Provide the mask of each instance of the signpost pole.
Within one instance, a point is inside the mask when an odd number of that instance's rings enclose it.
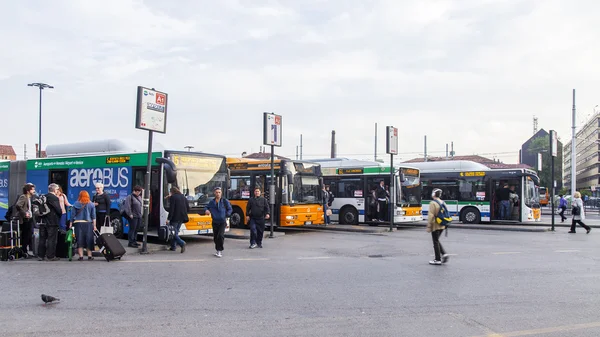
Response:
[[[271,213],[270,220],[271,222],[269,238],[274,238],[274,227],[278,225],[279,217],[279,209],[276,209],[276,179],[274,169],[274,150],[275,146],[281,146],[282,140],[282,117],[273,113],[263,112],[263,144],[271,146],[271,173],[270,171],[271,179],[269,189],[269,200],[271,208]]]
[[[150,197],[151,181],[151,166],[153,138],[153,132],[149,130],[148,143],[148,154],[146,171],[145,178],[145,186],[143,200],[143,224],[144,228],[143,235],[143,241],[141,254],[148,254],[147,245],[148,224],[149,218]]]
[[[137,91],[136,120],[136,129],[148,130],[148,146],[147,161],[143,199],[143,240],[141,254],[148,254],[147,243],[147,238],[148,234],[151,192],[152,149],[153,147],[153,132],[166,133],[166,124],[168,95],[166,93],[157,91],[154,88],[150,89],[144,87],[138,86]]]
[[[390,197],[389,210],[390,224],[389,231],[392,232],[394,227],[394,209],[396,204],[394,198],[395,194],[394,193],[395,189],[394,180],[393,154],[390,154],[390,183],[389,187]]]
[[[551,160],[551,206],[552,210],[551,211],[552,215],[551,222],[552,228],[551,226],[551,231],[555,231],[555,203],[554,199],[555,191],[555,183],[554,179],[555,179],[554,165],[555,157],[557,154],[557,141],[555,145],[556,136],[556,132],[554,130],[550,130],[550,134]]]
[[[387,126],[386,129],[386,151],[390,156],[390,169],[389,200],[388,207],[390,227],[389,228],[389,232],[393,231],[394,225],[394,221],[395,209],[397,204],[395,199],[396,193],[396,189],[400,188],[400,186],[395,186],[394,180],[394,176],[393,155],[398,153],[398,129],[392,126]]]

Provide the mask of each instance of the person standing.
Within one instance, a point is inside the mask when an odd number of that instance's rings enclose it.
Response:
[[[21,247],[24,253],[29,255],[28,252],[29,250],[33,251],[32,242],[31,242],[33,223],[33,216],[31,204],[31,199],[35,192],[35,185],[28,183],[23,186],[22,193],[19,197],[15,205],[15,207],[18,212],[21,241]]]
[[[248,201],[246,209],[246,222],[249,223],[251,233],[250,238],[250,249],[258,248],[262,248],[262,240],[264,236],[265,224],[265,220],[270,219],[270,209],[267,200],[261,196],[261,191],[258,187],[254,189],[254,198],[252,198]]]
[[[46,194],[46,204],[49,208],[50,212],[44,216],[43,220],[40,224],[39,231],[38,260],[43,262],[46,258],[50,261],[57,261],[61,259],[56,256],[57,239],[60,220],[62,215],[62,211],[58,195],[58,185],[53,183],[48,186],[49,193]]]
[[[575,192],[573,196],[572,206],[573,208],[572,213],[573,217],[572,220],[572,224],[569,233],[576,233],[576,223],[586,229],[586,234],[589,234],[592,228],[588,226],[581,221],[585,219],[585,211],[583,205],[583,201],[582,201],[580,192]]]
[[[329,207],[328,203],[329,201],[329,193],[327,190],[325,185],[323,183],[322,188],[322,202],[323,206],[324,216],[325,225],[329,225],[330,223],[330,217],[328,214]]]
[[[378,220],[385,223],[386,219],[387,207],[387,203],[389,195],[385,188],[385,183],[382,179],[379,186],[376,191],[376,195],[378,204]]]
[[[500,213],[500,219],[503,220],[510,220],[510,195],[511,191],[510,191],[508,183],[504,183],[503,187],[502,189],[498,189],[496,195],[498,201],[499,199]]]
[[[96,183],[95,185],[96,193],[93,198],[93,202],[96,209],[96,229],[100,232],[100,227],[106,225],[110,226],[110,215],[111,203],[110,196],[104,192],[104,185],[101,183]]]
[[[561,223],[563,223],[567,218],[568,217],[564,216],[564,212],[566,211],[567,207],[567,201],[562,194],[560,195],[559,196],[559,204],[558,208],[560,209],[559,215],[561,216]]]
[[[143,190],[141,186],[136,185],[133,189],[133,192],[126,198],[123,206],[125,214],[129,223],[128,240],[128,247],[138,248],[140,246],[137,242],[137,235],[138,229],[141,225],[142,217],[143,216],[142,209],[142,192]]]
[[[94,234],[93,232],[96,225],[96,218],[95,205],[91,202],[90,197],[88,192],[84,190],[79,193],[78,199],[74,204],[71,211],[71,218],[75,227],[75,233],[76,233],[79,261],[83,261],[83,249],[86,248],[87,252],[88,260],[93,260],[92,253],[94,246]]]
[[[66,223],[67,217],[67,207],[71,207],[72,206],[68,200],[67,196],[64,193],[61,186],[59,184],[56,196],[59,198],[60,205],[61,207],[60,228],[61,230],[66,231],[67,229]]]
[[[186,244],[179,236],[180,229],[183,223],[187,223],[189,219],[188,215],[189,211],[189,203],[185,196],[180,191],[177,187],[173,186],[170,190],[168,215],[167,224],[173,226],[174,234],[171,244],[170,250],[175,251],[178,244],[181,248],[181,253],[184,253],[186,248]]]
[[[429,261],[429,264],[434,265],[440,265],[447,262],[449,258],[448,255],[439,241],[440,236],[445,228],[445,226],[437,223],[436,219],[441,209],[444,202],[441,198],[442,190],[437,188],[432,191],[432,195],[433,201],[429,202],[428,220],[426,230],[429,233],[431,233],[433,242],[435,256],[433,261]]]
[[[224,249],[224,236],[226,225],[226,218],[232,215],[232,208],[230,202],[226,199],[222,197],[222,192],[221,187],[214,187],[214,199],[210,200],[206,208],[205,215],[211,215],[212,219],[213,236],[215,244],[216,252],[214,255],[220,259],[222,256],[222,252]]]

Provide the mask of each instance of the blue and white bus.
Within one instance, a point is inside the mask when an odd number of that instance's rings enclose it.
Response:
[[[51,145],[47,147],[47,158],[41,158],[11,162],[8,169],[10,186],[9,201],[17,198],[21,188],[25,182],[34,183],[38,194],[46,193],[49,183],[56,183],[62,187],[68,199],[72,204],[77,199],[80,191],[86,190],[93,197],[96,182],[105,185],[104,191],[110,196],[112,202],[110,214],[111,222],[115,236],[124,236],[129,230],[127,222],[119,214],[118,205],[120,201],[132,192],[133,187],[137,185],[145,187],[145,175],[148,155],[144,144],[129,141],[107,140],[71,144]],[[164,150],[157,143],[157,150],[152,153],[151,187],[150,196],[149,232],[156,231],[166,226],[169,188],[176,185],[187,197],[190,207],[189,222],[181,227],[180,235],[212,234],[212,222],[210,216],[204,215],[204,208],[214,196],[213,189],[218,186],[226,192],[228,184],[228,174],[225,157],[220,155],[182,151]],[[0,178],[3,171],[0,164]]]

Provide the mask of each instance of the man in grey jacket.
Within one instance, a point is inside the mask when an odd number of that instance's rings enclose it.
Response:
[[[137,242],[137,233],[138,229],[141,225],[142,215],[142,199],[141,195],[143,190],[141,186],[136,185],[133,190],[132,194],[125,198],[124,206],[124,211],[128,219],[129,225],[128,240],[129,242],[127,246],[137,248],[140,246]]]

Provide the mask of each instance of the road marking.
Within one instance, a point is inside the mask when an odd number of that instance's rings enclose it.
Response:
[[[498,255],[503,255],[516,254],[520,254],[523,252],[495,252],[491,254]]]
[[[119,262],[126,263],[163,263],[182,262],[200,262],[207,261],[204,259],[189,259],[185,260],[127,260],[121,261]]]
[[[312,260],[325,259],[329,259],[332,257],[300,257],[297,259],[302,260]]]
[[[505,333],[494,333],[485,335],[479,337],[514,337],[532,335],[544,334],[560,332],[568,331],[585,329],[594,328],[600,327],[600,322],[592,322],[590,323],[578,324],[559,326],[547,328],[543,328],[537,329],[516,331]]]
[[[562,253],[580,252],[580,250],[555,250],[555,252]]]
[[[234,261],[265,261],[270,260],[267,258],[241,258],[237,259],[234,259]]]

